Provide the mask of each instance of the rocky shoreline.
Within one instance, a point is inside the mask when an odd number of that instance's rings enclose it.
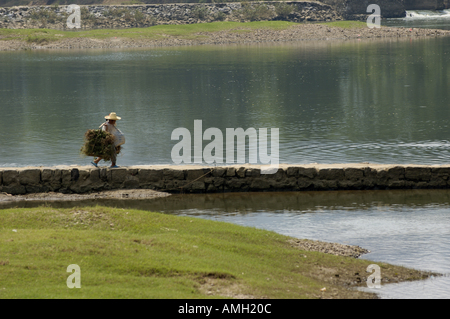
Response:
[[[361,247],[357,246],[345,245],[337,243],[332,243],[302,239],[294,239],[289,241],[291,245],[301,250],[308,251],[313,251],[340,256],[348,257],[357,258],[364,254],[370,253],[370,251]]]
[[[115,49],[138,48],[149,48],[171,46],[209,45],[226,44],[243,44],[269,42],[278,42],[312,40],[340,40],[385,39],[446,36],[450,35],[450,30],[415,29],[384,27],[379,29],[355,28],[348,29],[317,24],[298,24],[283,30],[261,29],[250,29],[242,27],[227,31],[209,32],[198,32],[188,39],[169,35],[159,39],[112,37],[104,39],[84,38],[70,38],[38,44],[19,40],[0,41],[0,51],[29,50],[54,49]]]
[[[343,20],[342,16],[332,6],[315,1],[295,1],[291,2],[265,1],[242,3],[238,2],[226,3],[186,3],[164,4],[134,5],[96,5],[80,6],[80,15],[81,29],[86,30],[92,29],[146,27],[155,25],[174,24],[191,24],[218,21],[234,21],[238,22],[253,21],[266,21],[279,20],[295,22],[312,21],[330,21]],[[0,28],[17,29],[44,28],[62,30],[68,30],[67,23],[69,6],[22,6],[7,8],[0,8]]]

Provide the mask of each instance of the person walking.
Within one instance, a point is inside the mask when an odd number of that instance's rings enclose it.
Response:
[[[114,135],[114,151],[111,157],[112,165],[109,167],[114,168],[119,168],[116,164],[117,155],[119,146],[125,143],[125,139],[122,133],[115,125],[116,121],[121,119],[115,112],[111,112],[109,115],[105,116],[106,122],[99,127],[104,131],[106,131]],[[90,163],[96,167],[98,167],[98,162],[103,158],[99,157]]]

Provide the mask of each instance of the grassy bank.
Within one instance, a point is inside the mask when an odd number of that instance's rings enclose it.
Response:
[[[134,210],[128,210],[99,207],[74,209],[57,209],[42,207],[34,209],[16,209],[0,210],[0,298],[231,298],[370,298],[374,295],[348,289],[360,281],[364,284],[365,271],[370,261],[299,250],[289,243],[290,238],[277,233],[225,223],[186,217],[180,217]],[[421,272],[387,264],[377,263],[381,268],[382,277],[391,281],[416,279],[424,276]],[[68,289],[66,283],[69,274],[66,270],[69,264],[78,264],[81,269],[81,289]]]
[[[344,29],[358,29],[367,28],[367,24],[366,22],[358,21],[333,21],[335,22],[330,22],[316,23],[320,25],[325,25],[331,27],[336,27]]]
[[[259,21],[255,22],[248,22],[244,23],[236,22],[220,22],[178,25],[159,25],[146,28],[116,29],[117,30],[107,29],[101,29],[82,31],[64,31],[49,29],[0,29],[0,40],[23,40],[38,43],[55,41],[72,38],[81,38],[104,39],[114,37],[137,39],[146,39],[155,40],[162,39],[169,36],[184,39],[189,39],[202,38],[196,33],[203,32],[217,32],[221,31],[240,32],[250,31],[259,29],[278,30],[283,30],[297,24],[292,22],[278,21]],[[238,28],[245,30],[235,30]]]
[[[147,48],[177,46],[242,44],[269,42],[278,42],[312,40],[333,40],[399,38],[449,36],[450,31],[444,30],[393,28],[384,27],[377,29],[369,29],[366,23],[355,21],[344,21],[312,24],[306,23],[296,23],[281,21],[257,21],[253,22],[219,22],[182,25],[161,25],[145,28],[119,29],[106,29],[71,31],[61,31],[50,29],[0,29],[0,51],[46,49],[114,49]]]
[[[256,21],[254,22],[219,22],[179,25],[159,25],[146,28],[136,28],[115,30],[109,29],[102,29],[82,31],[64,31],[49,29],[0,29],[0,40],[23,40],[30,43],[42,44],[65,39],[82,38],[101,39],[116,38],[126,38],[138,40],[160,40],[169,37],[175,37],[181,39],[201,39],[204,35],[198,33],[206,33],[225,31],[233,33],[240,33],[251,32],[255,30],[271,30],[278,31],[285,30],[291,27],[300,24],[296,23],[283,21]],[[366,23],[357,21],[337,21],[335,22],[318,23],[316,24],[346,29],[367,28]]]

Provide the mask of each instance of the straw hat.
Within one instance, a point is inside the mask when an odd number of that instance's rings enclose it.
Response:
[[[105,116],[105,119],[112,120],[120,120],[121,118],[122,117],[118,117],[115,112],[111,112],[109,115]]]

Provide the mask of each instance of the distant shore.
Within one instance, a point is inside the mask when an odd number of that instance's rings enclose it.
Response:
[[[113,30],[97,30],[82,32],[71,32],[45,29],[21,30],[8,31],[8,36],[4,28],[0,30],[0,51],[54,49],[109,49],[146,48],[172,46],[224,44],[236,44],[309,40],[336,40],[359,39],[401,38],[446,36],[450,35],[450,31],[446,30],[418,29],[383,27],[379,29],[369,29],[364,23],[343,21],[338,23],[306,24],[286,24],[285,28],[274,24],[268,24],[268,28],[263,24],[242,23],[228,24],[226,28],[211,28],[211,23],[206,24],[203,31],[202,25],[190,26],[179,25],[175,26],[161,26],[137,29]],[[10,36],[11,32],[19,32],[14,36]],[[349,28],[348,23],[354,23]],[[136,37],[136,33],[143,34]]]

